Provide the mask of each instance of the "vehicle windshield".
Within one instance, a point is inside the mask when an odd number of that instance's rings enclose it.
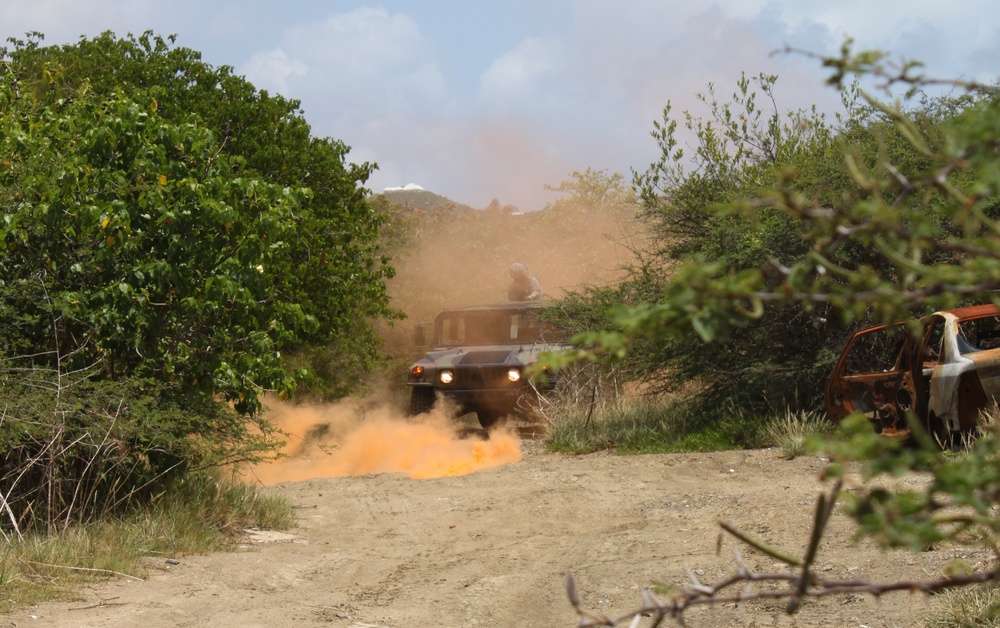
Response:
[[[447,347],[522,344],[541,343],[556,343],[564,341],[561,333],[551,324],[540,320],[535,312],[512,310],[473,310],[458,312],[445,312],[438,316],[435,322],[435,346]]]

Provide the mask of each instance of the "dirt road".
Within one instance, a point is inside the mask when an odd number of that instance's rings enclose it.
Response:
[[[419,627],[429,626],[534,627],[574,626],[578,621],[564,590],[564,573],[574,572],[586,608],[615,615],[640,605],[640,589],[655,580],[681,584],[686,566],[704,583],[716,582],[733,569],[733,540],[725,539],[721,555],[716,557],[717,521],[722,518],[761,538],[800,553],[820,486],[816,478],[824,462],[814,457],[783,461],[775,450],[625,457],[603,454],[572,457],[544,452],[538,442],[523,442],[521,461],[462,476],[415,480],[396,473],[280,483],[268,489],[287,496],[296,506],[300,522],[291,534],[232,553],[181,557],[175,566],[156,560],[147,581],[116,580],[81,590],[81,600],[24,609],[4,618],[16,626],[250,626]],[[798,615],[787,617],[778,601],[690,612],[686,619],[695,626],[913,626],[930,605],[923,596],[894,593],[879,601],[861,595],[808,601]],[[838,514],[817,562],[824,576],[882,581],[938,575],[943,565],[962,553],[940,549],[915,555],[904,552],[883,553],[867,545],[852,545],[850,524]],[[744,548],[743,555],[749,567],[772,572],[776,561]]]

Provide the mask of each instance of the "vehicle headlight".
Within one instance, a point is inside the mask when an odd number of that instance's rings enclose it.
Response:
[[[439,379],[442,384],[450,384],[454,379],[454,373],[449,370],[442,370],[439,375]]]
[[[423,366],[419,365],[414,365],[411,370],[411,374],[415,377],[422,377],[425,371]]]
[[[510,368],[507,373],[508,380],[511,382],[518,382],[521,377],[521,373],[519,369],[515,368]]]

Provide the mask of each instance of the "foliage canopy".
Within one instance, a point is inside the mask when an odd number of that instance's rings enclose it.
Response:
[[[989,298],[998,286],[995,181],[980,176],[991,140],[979,127],[997,105],[989,90],[975,89],[960,96],[950,95],[888,106],[854,84],[840,85],[844,110],[832,119],[814,109],[781,112],[775,94],[776,76],[743,77],[728,100],[718,98],[714,85],[698,96],[708,114],[675,116],[669,103],[651,132],[661,151],[660,159],[634,178],[652,238],[624,283],[575,297],[576,307],[597,319],[616,301],[609,317],[578,338],[585,348],[577,357],[622,356],[640,379],[658,379],[663,388],[675,389],[693,380],[699,382],[708,408],[741,407],[760,412],[780,412],[789,405],[815,405],[832,363],[850,332],[860,324],[901,318],[977,297]],[[853,64],[849,52],[832,64]],[[680,128],[693,140],[682,146]],[[705,341],[718,341],[707,351]]]
[[[347,147],[334,140],[313,138],[296,102],[258,90],[224,66],[217,69],[201,61],[198,53],[149,34],[119,38],[109,33],[71,46],[41,47],[38,35],[12,44],[0,73],[1,239],[0,272],[5,324],[0,338],[5,356],[56,350],[75,366],[100,363],[103,376],[113,379],[137,374],[220,395],[248,413],[257,411],[263,390],[293,391],[294,379],[283,367],[281,352],[352,337],[350,349],[370,364],[377,356],[378,341],[369,321],[393,317],[383,283],[392,271],[378,249],[377,237],[382,218],[368,205],[363,185],[373,166],[346,163]]]
[[[372,208],[364,184],[374,166],[347,163],[348,147],[336,140],[313,137],[296,101],[261,91],[225,66],[213,68],[198,53],[149,32],[121,38],[109,33],[66,46],[43,46],[37,32],[0,50],[0,360],[0,384],[5,394],[0,439],[6,453],[0,469],[0,499],[6,506],[5,522],[16,533],[41,523],[63,527],[150,496],[169,474],[259,457],[273,447],[274,429],[260,415],[263,393],[291,394],[303,374],[288,367],[287,355],[320,345],[344,358],[345,368],[329,372],[328,392],[336,397],[349,393],[380,356],[375,323],[399,317],[389,304],[384,281],[393,275],[377,239],[385,216]]]
[[[694,158],[688,163],[675,138],[677,126],[667,111],[653,132],[663,157],[635,179],[662,246],[652,252],[654,272],[670,263],[670,273],[652,272],[657,282],[638,302],[614,309],[612,330],[580,335],[581,350],[571,358],[622,357],[652,337],[681,352],[674,364],[694,364],[702,374],[728,354],[752,365],[757,355],[783,352],[786,347],[811,361],[822,346],[839,347],[832,334],[813,343],[809,320],[818,316],[822,335],[835,326],[902,319],[972,301],[1000,303],[1000,226],[998,222],[1000,95],[996,87],[961,81],[940,81],[918,74],[919,63],[888,64],[882,52],[853,53],[849,41],[838,57],[821,59],[844,98],[846,113],[831,125],[814,115],[756,116],[755,98],[743,80],[730,104],[717,104],[711,95],[705,98],[711,113],[707,123],[688,115],[687,124],[697,138]],[[995,516],[1000,488],[996,472],[1000,438],[994,418],[980,426],[981,438],[960,454],[942,451],[918,420],[909,421],[915,442],[906,445],[875,434],[865,416],[846,419],[838,436],[813,443],[833,460],[823,474],[833,487],[819,498],[808,547],[801,559],[765,544],[724,523],[726,533],[787,565],[788,573],[757,574],[738,561],[734,575],[709,588],[696,581],[670,602],[650,601],[639,611],[617,618],[596,618],[581,609],[571,578],[567,589],[584,625],[617,625],[652,614],[654,623],[671,616],[680,620],[690,605],[762,598],[770,593],[726,594],[733,585],[772,580],[790,585],[778,591],[792,614],[805,597],[850,592],[878,595],[901,590],[932,592],[1000,580],[997,558],[998,526]],[[959,561],[928,581],[879,583],[826,581],[811,571],[828,521],[840,500],[862,534],[887,547],[907,547],[915,551],[934,543],[974,544],[991,551],[994,565],[977,571]],[[879,486],[860,486],[843,497],[841,479],[847,462],[860,462],[865,480],[919,472],[928,480],[913,489],[889,490]],[[877,96],[879,88],[890,94],[894,86],[904,87],[903,99],[890,103]],[[953,90],[948,96],[929,98],[922,91],[942,85]],[[876,86],[868,92],[846,81],[852,77]],[[756,83],[766,96],[773,79],[761,76]],[[761,334],[768,342],[755,346],[752,335]]]

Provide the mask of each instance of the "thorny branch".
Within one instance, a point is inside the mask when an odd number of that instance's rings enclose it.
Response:
[[[1000,580],[1000,566],[989,571],[951,576],[934,580],[875,583],[863,580],[836,580],[817,576],[811,569],[842,484],[839,480],[828,493],[820,495],[805,557],[800,560],[768,546],[724,522],[719,523],[723,530],[749,546],[798,570],[775,573],[757,573],[746,566],[738,549],[734,551],[736,570],[728,577],[713,585],[703,585],[691,570],[685,569],[689,580],[683,587],[683,591],[668,600],[661,600],[652,590],[643,589],[643,606],[623,615],[613,617],[596,615],[583,608],[573,575],[568,572],[566,579],[567,594],[580,619],[579,628],[613,627],[626,625],[637,627],[644,618],[649,618],[651,628],[661,626],[666,619],[672,619],[679,625],[684,625],[684,612],[691,607],[745,603],[756,600],[787,600],[786,613],[793,614],[800,608],[803,599],[849,594],[866,594],[877,597],[893,592],[905,591],[929,594],[964,586]],[[787,584],[787,586],[766,590],[751,590],[755,583]],[[742,592],[730,593],[731,589],[740,585],[746,586]],[[717,550],[721,547],[721,532]]]
[[[664,619],[672,618],[680,625],[684,625],[683,614],[687,608],[699,605],[739,604],[750,601],[768,599],[788,599],[795,595],[793,587],[800,577],[793,573],[756,573],[746,568],[741,562],[737,551],[736,558],[739,567],[732,576],[710,587],[703,587],[694,582],[688,585],[688,592],[666,602],[660,601],[649,589],[643,592],[645,605],[620,617],[600,617],[583,610],[577,597],[573,605],[581,619],[578,625],[582,628],[621,626],[645,617],[652,619],[652,626],[661,626]],[[879,584],[861,580],[834,580],[813,576],[806,591],[806,597],[824,597],[832,595],[857,594],[866,594],[878,597],[891,592],[905,591],[929,594],[964,586],[1000,580],[1000,568],[985,572],[981,572],[926,581],[903,581]],[[791,586],[786,589],[759,591],[728,595],[718,595],[726,589],[741,583],[751,584],[756,582],[786,582]],[[575,595],[575,584],[572,575],[567,575],[567,588],[572,603]]]
[[[893,86],[899,84],[910,86],[941,86],[962,88],[968,91],[984,91],[996,94],[996,86],[973,81],[928,77],[918,71],[923,67],[921,63],[903,58],[893,61],[886,54],[879,52],[863,52],[856,56],[852,52],[853,39],[848,39],[841,48],[841,57],[832,57],[787,45],[771,54],[793,54],[819,61],[834,72],[827,80],[828,84],[839,85],[848,76],[854,74],[860,75],[867,74],[872,76],[878,81],[877,88],[887,91]]]

